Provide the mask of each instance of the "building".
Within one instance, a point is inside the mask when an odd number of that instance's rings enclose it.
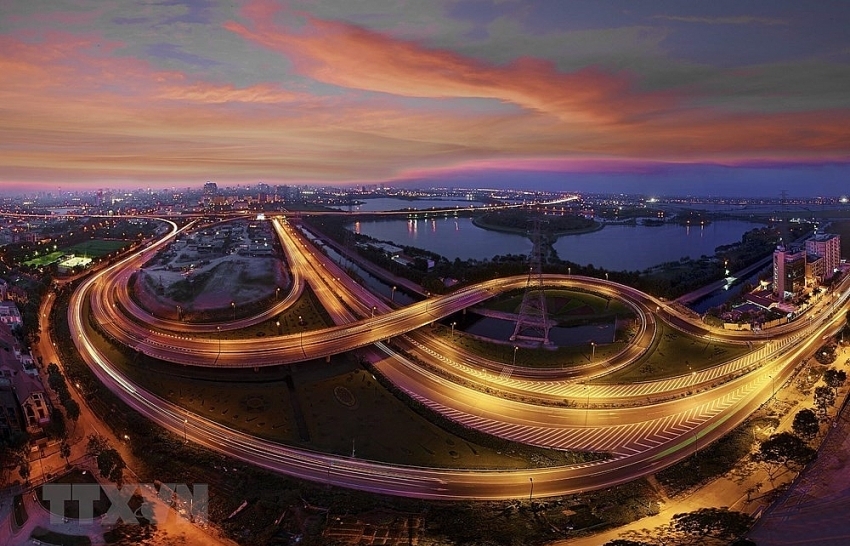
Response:
[[[50,421],[51,408],[48,396],[40,380],[30,355],[26,354],[19,348],[9,325],[0,324],[0,415],[0,434],[8,434],[25,430],[36,437]],[[14,404],[14,410],[10,409]]]
[[[803,247],[779,245],[773,253],[773,292],[779,301],[784,301],[802,293],[806,285],[806,253]]]
[[[21,315],[15,303],[10,301],[0,301],[0,323],[12,325],[17,325],[22,323]]]
[[[0,375],[0,438],[10,439],[14,435],[22,433],[24,430],[22,417],[19,404],[10,378]]]
[[[839,267],[840,263],[840,235],[819,233],[805,241],[805,249],[807,254],[811,257],[810,261],[815,262],[811,268],[812,277],[821,283],[832,277]]]
[[[203,189],[203,195],[208,196],[215,196],[218,192],[217,184],[209,181],[204,184]]]

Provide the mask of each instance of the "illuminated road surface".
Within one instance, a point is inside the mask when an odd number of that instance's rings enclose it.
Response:
[[[792,371],[792,364],[817,350],[822,337],[837,330],[839,321],[820,317],[791,339],[760,350],[783,353],[764,365],[717,387],[686,398],[647,406],[604,409],[589,406],[562,408],[504,400],[459,385],[413,365],[387,347],[381,349],[392,355],[375,363],[379,371],[414,398],[457,421],[496,435],[527,443],[573,449],[605,450],[615,454],[615,460],[579,466],[517,471],[478,471],[414,468],[371,462],[288,448],[235,431],[184,410],[133,385],[111,365],[85,335],[83,310],[90,290],[100,296],[88,300],[102,327],[115,319],[105,288],[141,257],[133,257],[84,283],[73,295],[69,313],[72,335],[81,353],[102,381],[141,413],[179,435],[184,432],[193,441],[266,468],[307,479],[376,492],[424,498],[468,498],[495,499],[523,497],[529,493],[530,478],[534,480],[534,494],[542,496],[558,495],[621,483],[655,471],[682,458],[733,428],[771,395],[778,381],[781,386]],[[525,277],[491,281],[364,320],[319,331],[303,333],[303,347],[298,336],[282,336],[272,345],[267,338],[262,349],[254,340],[230,340],[217,352],[216,340],[162,339],[143,326],[122,334],[144,349],[206,362],[223,359],[223,365],[238,365],[238,354],[281,363],[293,355],[296,360],[334,353],[397,336],[488,298],[499,291],[525,287]],[[358,310],[331,287],[343,281],[333,275],[324,281],[328,292],[338,298],[341,306],[332,313],[340,322],[351,318],[372,302],[362,302]],[[633,290],[599,281],[594,290],[627,290],[629,299],[653,301],[647,296],[634,297]],[[573,277],[549,277],[547,281],[573,287],[586,280]],[[674,379],[657,389],[682,388]],[[298,268],[315,268],[316,264],[300,263]],[[643,396],[633,389],[627,397]],[[618,396],[613,390],[599,396]],[[593,387],[615,390],[619,386]]]

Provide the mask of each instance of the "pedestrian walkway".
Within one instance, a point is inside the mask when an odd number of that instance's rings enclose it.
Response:
[[[807,545],[819,546],[842,545],[850,544],[850,520],[847,516],[850,511],[850,435],[850,406],[846,401],[819,451],[817,460],[811,464],[789,490],[762,515],[749,537],[760,546]]]

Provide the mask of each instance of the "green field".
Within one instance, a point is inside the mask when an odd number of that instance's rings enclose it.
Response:
[[[60,261],[58,260],[67,253],[64,250],[62,251],[56,251],[40,256],[31,259],[22,263],[25,265],[31,267],[39,267],[51,264]]]
[[[64,249],[64,254],[69,254],[82,255],[93,258],[98,258],[119,250],[129,245],[128,241],[96,239],[80,243]]]
[[[58,262],[61,257],[68,254],[83,255],[92,258],[98,258],[106,255],[126,247],[129,243],[125,241],[96,239],[76,244],[41,256],[34,257],[23,264],[32,267],[39,267]]]
[[[526,468],[531,466],[527,454],[534,454],[534,466],[570,463],[569,453],[523,446],[512,448],[510,443],[493,438],[493,446],[485,446],[447,431],[412,410],[379,383],[359,363],[353,355],[334,357],[331,362],[313,361],[272,369],[250,370],[202,370],[166,363],[111,346],[95,332],[92,336],[102,348],[110,361],[117,365],[134,381],[160,396],[232,428],[284,444],[341,455],[350,455],[353,448],[357,457],[400,464],[460,468]]]
[[[516,352],[516,358],[515,362],[518,367],[541,368],[569,368],[584,365],[591,363],[592,349],[590,345],[556,347],[555,349],[520,347]],[[496,343],[474,337],[455,330],[453,338],[450,328],[442,325],[437,325],[430,332],[434,335],[442,336],[445,340],[450,341],[468,352],[505,365],[511,365],[514,361],[514,343]],[[621,351],[627,346],[624,342],[605,344],[598,344],[595,348],[595,360],[601,360],[612,357]]]
[[[655,344],[646,355],[627,367],[601,378],[596,382],[613,383],[626,383],[664,379],[711,367],[744,355],[751,351],[746,345],[725,343],[707,342],[696,337],[685,334],[658,320],[658,331]]]
[[[634,312],[623,301],[609,298],[589,292],[578,290],[554,289],[548,289],[544,291],[548,316],[557,321],[561,325],[568,325],[581,323],[610,322],[615,315],[621,318],[635,317]],[[489,309],[511,313],[519,313],[524,294],[515,292],[496,299],[484,305]]]

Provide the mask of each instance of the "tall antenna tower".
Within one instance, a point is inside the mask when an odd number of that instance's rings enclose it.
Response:
[[[551,326],[547,318],[547,312],[542,273],[542,257],[541,220],[539,216],[535,216],[531,235],[533,247],[529,255],[529,271],[525,291],[513,333],[509,340],[514,341],[521,340],[539,342],[545,345],[550,345],[549,332]]]

